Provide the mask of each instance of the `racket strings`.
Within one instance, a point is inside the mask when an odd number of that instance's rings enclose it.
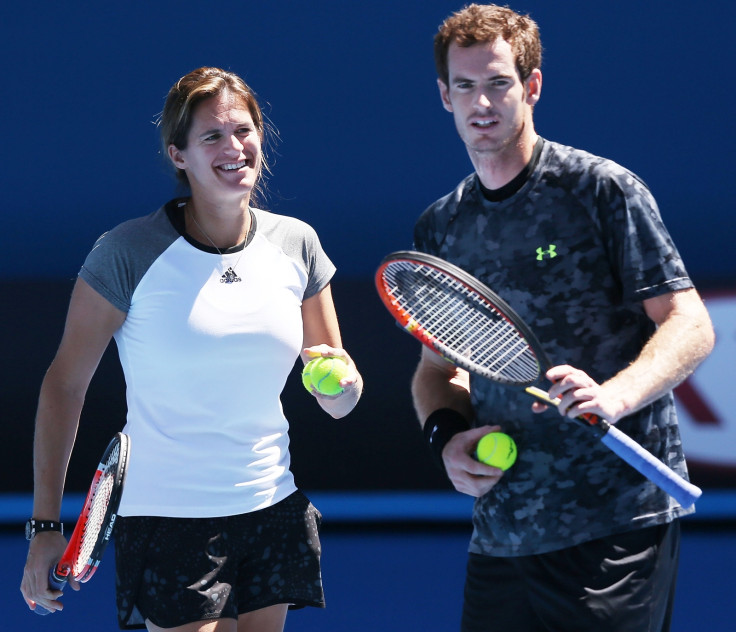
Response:
[[[107,460],[99,466],[98,470],[99,477],[87,503],[86,520],[79,543],[79,553],[72,571],[74,576],[79,576],[88,565],[98,541],[98,536],[105,526],[107,511],[115,486],[117,469],[120,453],[120,448],[118,444],[111,452]]]
[[[537,380],[540,373],[540,365],[535,353],[516,327],[493,305],[476,292],[461,282],[431,267],[409,262],[396,261],[386,267],[384,280],[390,288],[395,305],[412,318],[425,330],[427,336],[444,356],[458,364],[500,380],[516,384],[527,384]]]

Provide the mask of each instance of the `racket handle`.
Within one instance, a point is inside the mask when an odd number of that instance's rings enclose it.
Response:
[[[581,415],[578,420],[596,433],[604,444],[622,459],[644,476],[678,501],[683,508],[689,508],[702,494],[702,490],[684,479],[623,432],[608,422],[592,414]],[[532,386],[525,389],[527,393],[549,405],[558,406],[559,399],[550,397],[548,393],[536,387]]]
[[[628,436],[613,425],[609,425],[608,430],[601,438],[602,442],[623,460],[633,467],[644,476],[674,498],[684,508],[690,507],[702,495],[702,490],[683,478]]]
[[[63,590],[67,583],[67,578],[58,574],[55,566],[49,573],[49,584],[50,588],[58,590]],[[34,610],[35,613],[42,616],[50,614],[52,612],[42,606],[37,604]]]

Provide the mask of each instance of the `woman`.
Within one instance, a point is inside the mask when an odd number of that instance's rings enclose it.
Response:
[[[119,623],[125,629],[238,632],[282,630],[288,606],[324,606],[320,574],[319,513],[296,488],[289,468],[288,427],[278,397],[297,357],[338,356],[349,362],[349,376],[342,380],[343,393],[330,397],[313,393],[324,410],[338,419],[352,410],[360,397],[363,381],[343,348],[329,284],[334,269],[312,228],[297,219],[269,214],[250,205],[264,169],[265,122],[253,92],[238,76],[215,68],[200,68],[183,77],[171,88],[159,123],[164,150],[192,195],[171,201],[151,215],[125,222],[100,238],[81,269],[72,296],[61,346],[41,386],[34,450],[34,520],[58,522],[65,474],[87,386],[111,337],[115,338],[126,380],[131,459],[116,529],[117,595]],[[48,589],[47,573],[66,545],[60,532],[49,529],[32,537],[21,590],[29,606],[61,611],[60,592]]]

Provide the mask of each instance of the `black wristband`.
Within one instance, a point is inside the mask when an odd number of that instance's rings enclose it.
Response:
[[[435,411],[430,414],[425,423],[423,430],[424,436],[435,461],[442,470],[446,472],[442,456],[442,451],[451,438],[460,432],[470,429],[470,425],[467,419],[461,413],[449,408],[443,408]]]

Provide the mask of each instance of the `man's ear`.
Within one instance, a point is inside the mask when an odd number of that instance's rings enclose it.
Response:
[[[525,80],[526,100],[529,105],[535,106],[541,97],[542,81],[542,72],[538,69],[533,69],[526,81]]]
[[[443,80],[438,78],[437,82],[440,93],[441,98],[444,109],[449,112],[453,112],[452,105],[449,96],[449,89],[447,85]]]

